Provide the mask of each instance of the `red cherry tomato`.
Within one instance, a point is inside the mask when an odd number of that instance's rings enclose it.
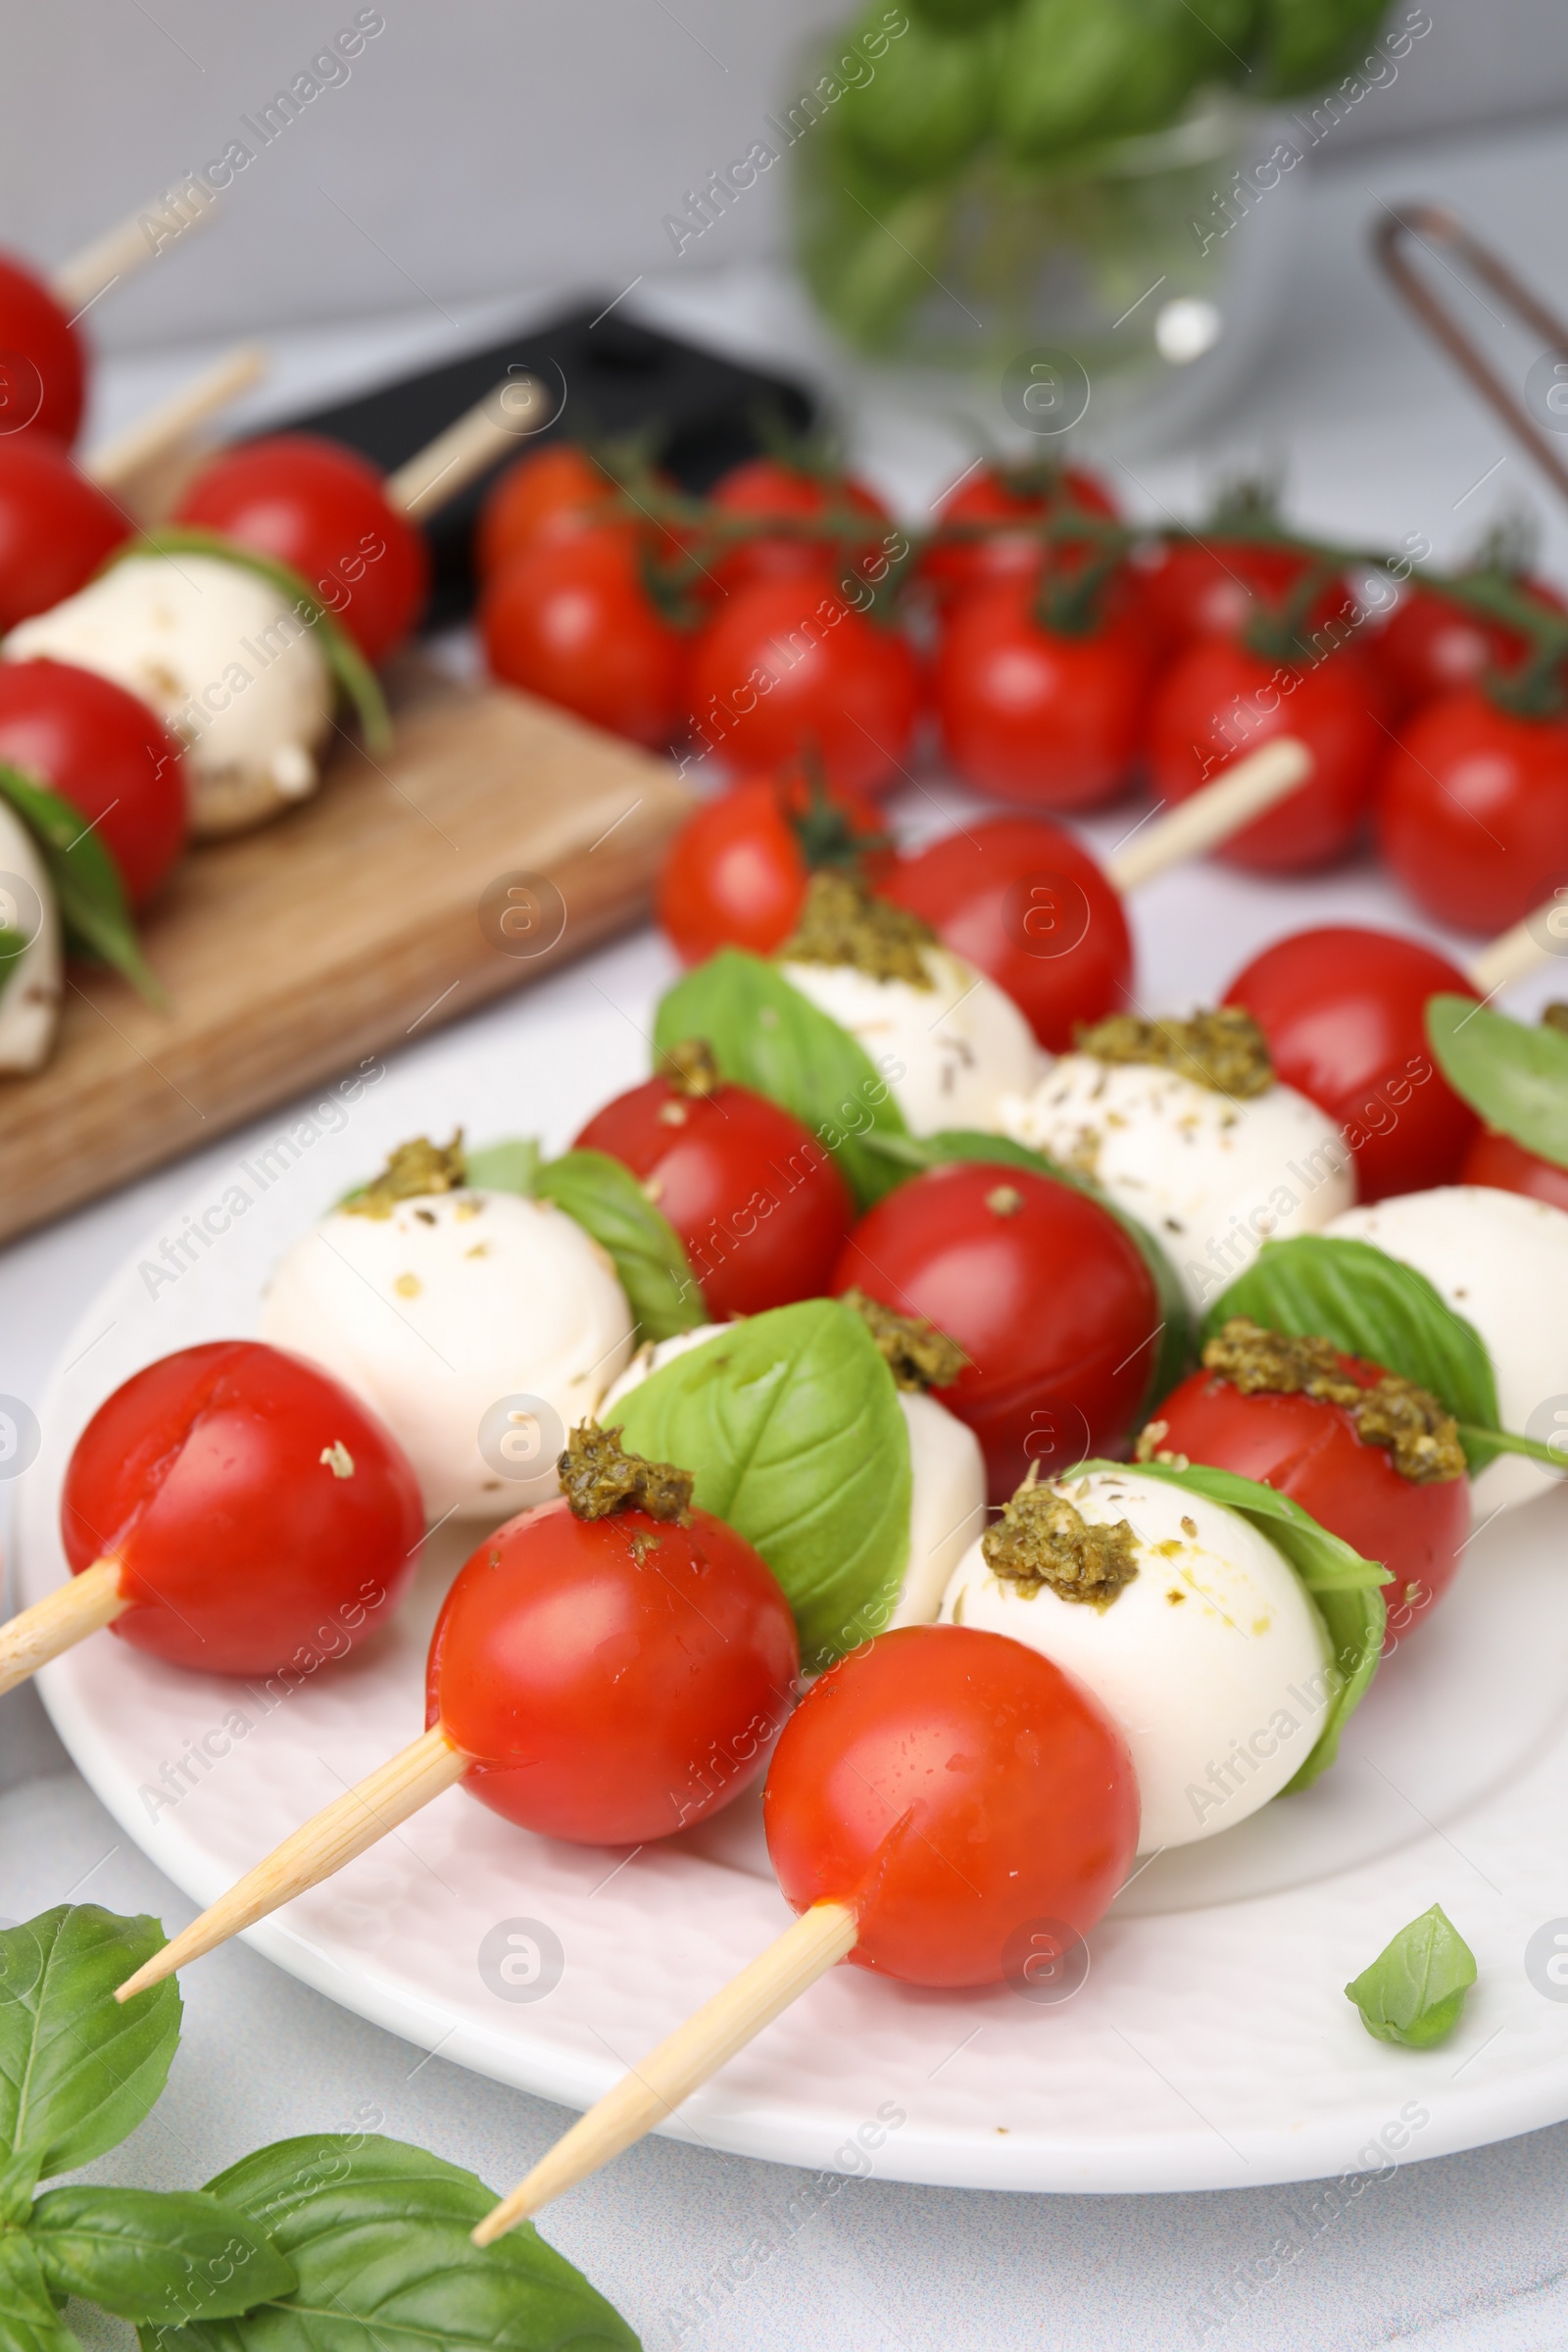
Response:
[[[1524,918],[1568,872],[1568,723],[1559,718],[1528,718],[1502,710],[1476,689],[1464,689],[1424,707],[1408,721],[1382,771],[1379,832],[1382,852],[1404,889],[1429,917],[1462,931],[1494,935]]]
[[[902,1185],[869,1211],[851,1236],[832,1280],[835,1295],[856,1286],[901,1312],[922,1316],[956,1341],[969,1359],[942,1401],[974,1430],[986,1457],[992,1502],[1004,1503],[1037,1460],[1045,1471],[1122,1448],[1149,1387],[1160,1316],[1152,1277],[1126,1231],[1093,1199],[1031,1170],[995,1163],[962,1162],[936,1168]]]
[[[682,636],[656,609],[643,582],[638,536],[619,526],[604,526],[566,537],[543,539],[505,565],[486,585],[477,618],[490,669],[497,677],[573,710],[593,723],[655,749],[668,743],[684,710],[683,684],[688,652]]]
[[[1435,590],[1412,585],[1373,641],[1372,654],[1392,691],[1396,710],[1403,711],[1476,682],[1489,667],[1513,668],[1525,653],[1525,641],[1518,632],[1482,619]],[[1547,610],[1563,611],[1563,600],[1544,581],[1521,580],[1514,585]]]
[[[1367,816],[1379,762],[1388,746],[1381,685],[1366,659],[1354,647],[1344,647],[1311,667],[1298,668],[1271,661],[1231,640],[1205,639],[1193,646],[1165,674],[1155,694],[1149,727],[1149,760],[1155,797],[1173,803],[1185,800],[1247,753],[1281,735],[1298,737],[1314,757],[1314,772],[1303,785],[1226,841],[1214,855],[1249,871],[1280,873],[1307,870],[1337,859],[1353,845]]]
[[[996,1633],[926,1625],[884,1634],[829,1669],[786,1725],[769,1770],[763,1800],[767,1847],[786,1899],[798,1913],[824,1899],[850,1904],[859,1915],[855,1964],[907,1983],[947,1987],[1010,1981],[1026,1990],[1102,1918],[1130,1868],[1138,1837],[1139,1799],[1130,1757],[1120,1734],[1093,1696],[1038,1652]]]
[[[188,814],[180,748],[148,706],[110,680],[71,664],[42,660],[0,663],[0,760],[35,776],[78,808],[114,857],[132,905],[142,905],[177,858],[187,836]]]
[[[1241,1392],[1227,1380],[1200,1369],[1178,1386],[1157,1406],[1162,1446],[1195,1461],[1248,1477],[1290,1496],[1324,1527],[1390,1570],[1395,1582],[1385,1589],[1389,1649],[1441,1598],[1453,1579],[1470,1530],[1469,1480],[1463,1475],[1443,1482],[1416,1483],[1399,1474],[1386,1448],[1361,1441],[1348,1407],[1301,1395]],[[1381,1368],[1342,1355],[1342,1368],[1362,1387],[1371,1388],[1381,1376]]]
[[[74,468],[60,446],[46,436],[35,434],[0,436],[0,634],[76,592],[115,547],[130,535],[132,525],[108,497]]]
[[[1475,1115],[1450,1087],[1431,1056],[1425,1022],[1426,1004],[1434,994],[1475,995],[1465,978],[1446,958],[1413,940],[1355,926],[1328,926],[1292,935],[1266,949],[1231,980],[1224,1002],[1244,1006],[1262,1027],[1277,1075],[1340,1122],[1355,1158],[1358,1199],[1364,1202],[1451,1183],[1476,1127]]]
[[[214,530],[291,566],[331,610],[371,662],[383,661],[412,632],[429,589],[429,558],[422,532],[389,501],[382,475],[365,459],[338,444],[305,433],[259,439],[217,457],[187,491],[177,513],[181,521]]]
[[[970,541],[956,540],[931,547],[921,558],[918,571],[943,605],[1004,583],[1038,582],[1051,550],[1035,527],[1068,504],[1097,516],[1114,520],[1119,511],[1104,485],[1096,476],[1073,466],[1061,470],[1006,469],[984,465],[967,472],[946,493],[936,509],[937,525],[1020,524],[1017,532],[996,531]]]
[[[1093,1023],[1125,1004],[1133,977],[1133,949],[1120,898],[1093,858],[1065,831],[1036,818],[1017,816],[980,820],[899,861],[879,886],[882,893],[921,916],[949,948],[998,983],[1024,1011],[1041,1043],[1053,1052],[1070,1051],[1076,1023]]]
[[[685,1527],[631,1508],[595,1521],[579,1521],[562,1498],[515,1518],[479,1544],[448,1593],[433,1635],[427,1668],[427,1726],[439,1722],[471,1764],[464,1784],[493,1811],[538,1834],[586,1843],[634,1844],[671,1834],[718,1810],[757,1775],[791,1697],[799,1658],[794,1622],[781,1591],[758,1553],[722,1521],[695,1507]]]
[[[1174,539],[1161,542],[1153,555],[1133,568],[1141,607],[1158,639],[1174,652],[1204,638],[1235,638],[1260,610],[1276,614],[1313,562],[1298,550],[1220,537],[1200,540]],[[1343,580],[1327,584],[1304,618],[1308,631],[1334,618],[1348,622],[1356,608]]]
[[[112,1627],[117,1636],[172,1665],[234,1677],[308,1672],[349,1648],[390,1613],[414,1575],[423,1528],[418,1487],[411,1464],[385,1426],[334,1379],[293,1355],[257,1342],[235,1341],[195,1346],[150,1364],[116,1391],[88,1423],[72,1455],[62,1496],[62,1539],[74,1574],[106,1555],[122,1561],[122,1591],[134,1603]]]
[[[1568,1210],[1568,1168],[1535,1153],[1508,1136],[1484,1128],[1475,1135],[1454,1181],[1462,1185],[1477,1185],[1518,1193]]]
[[[892,860],[891,848],[863,847],[881,840],[879,817],[868,802],[840,788],[815,788],[798,772],[747,778],[696,809],[678,832],[667,855],[659,885],[658,919],[685,964],[697,963],[729,944],[765,956],[783,944],[796,928],[813,865],[854,862],[878,888]]]
[[[832,785],[870,791],[891,784],[906,755],[919,705],[919,668],[905,638],[857,611],[825,568],[812,576],[760,581],[738,592],[698,636],[691,661],[691,706],[697,734],[734,765],[768,767],[814,753]]]
[[[932,670],[937,716],[949,757],[964,781],[1000,797],[1054,810],[1097,808],[1125,788],[1141,742],[1152,680],[1148,639],[1139,625],[1122,615],[1078,636],[1044,627],[1034,614],[1035,588],[1025,582],[972,593],[953,612],[943,630]]]
[[[836,480],[764,457],[746,462],[723,476],[710,495],[710,505],[718,515],[760,521],[771,518],[813,519],[836,510],[853,512],[884,525],[892,521],[888,509],[869,487],[849,474]],[[731,594],[760,580],[815,576],[825,566],[835,575],[855,568],[878,552],[881,533],[873,533],[864,543],[840,545],[788,536],[748,538],[734,545],[708,566],[716,584]]]
[[[607,503],[614,498],[613,484],[576,444],[557,440],[515,461],[500,477],[484,501],[477,526],[474,557],[480,579],[486,579],[539,540],[571,536],[602,519]]]
[[[79,427],[85,397],[85,365],[82,347],[66,313],[45,284],[15,259],[0,253],[0,436],[29,430],[49,435],[68,448],[74,440]]]
[[[805,1126],[779,1105],[739,1086],[721,1085],[709,1097],[685,1095],[658,1076],[605,1104],[576,1137],[576,1146],[609,1153],[632,1170],[683,1242],[712,1318],[721,1321],[823,1294],[853,1221],[852,1199],[834,1161]]]

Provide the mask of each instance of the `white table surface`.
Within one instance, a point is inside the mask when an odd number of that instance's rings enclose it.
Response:
[[[652,2351],[1010,2352],[1010,2347],[1225,2346],[1494,2348],[1538,2352],[1568,2344],[1568,2125],[1465,2156],[1406,2164],[1344,2206],[1322,2184],[1163,2197],[1005,2196],[908,2186],[804,2175],[653,2138],[550,2212],[544,2230],[621,2308]],[[1364,254],[1364,226],[1378,204],[1417,193],[1453,202],[1559,307],[1568,307],[1560,225],[1568,190],[1568,135],[1539,128],[1460,148],[1396,150],[1320,176],[1302,209],[1285,322],[1258,377],[1199,448],[1123,467],[1122,492],[1134,512],[1195,514],[1204,484],[1259,459],[1285,468],[1292,509],[1309,527],[1387,542],[1418,529],[1443,557],[1457,552],[1506,500],[1543,509],[1546,569],[1568,582],[1568,522],[1489,416],[1393,308]],[[188,1975],[185,2039],[161,2108],[95,2175],[164,2186],[194,2184],[265,2138],[366,2121],[510,2184],[562,2128],[559,2109],[468,2075],[339,2011],[234,1943]],[[15,1920],[71,1897],[161,1913],[172,1930],[191,1907],[119,1833],[71,1767],[31,1691],[0,1700],[0,1912]],[[65,1333],[112,1267],[247,1139],[242,1133],[0,1251],[0,1393],[36,1400]],[[1144,1001],[1174,1003],[1214,992],[1258,942],[1311,919],[1413,920],[1366,868],[1266,893],[1214,870],[1155,885],[1138,906]],[[786,289],[762,273],[645,283],[636,299],[646,316],[798,367],[806,338]],[[258,415],[453,344],[452,326],[427,314],[290,342]],[[644,933],[545,983],[563,1008],[610,999],[636,1018],[668,973],[664,950]],[[504,1003],[392,1056],[398,1087],[508,1047],[518,1014]],[[913,513],[965,460],[924,428],[861,454]],[[140,355],[106,371],[96,415],[112,426],[190,368],[188,352]],[[907,832],[929,834],[960,800],[933,773],[895,811]],[[484,340],[517,304],[466,318],[467,340]],[[86,2317],[88,2344],[129,2343],[130,2330]],[[1104,844],[1136,819],[1136,807],[1092,828]],[[1517,992],[1521,1011],[1552,993],[1552,976]],[[1445,2060],[1412,2054],[1412,2076]]]

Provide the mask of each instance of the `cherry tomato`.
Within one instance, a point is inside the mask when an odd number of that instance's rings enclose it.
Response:
[[[851,1235],[832,1280],[835,1295],[856,1286],[901,1312],[924,1317],[956,1342],[969,1359],[942,1401],[973,1429],[986,1455],[992,1502],[1007,1500],[1035,1461],[1046,1471],[1121,1448],[1149,1387],[1160,1316],[1152,1277],[1128,1234],[1102,1207],[1076,1190],[1029,1170],[996,1163],[960,1162],[940,1166],[902,1185],[871,1209]]]
[[[1161,1447],[1256,1481],[1290,1496],[1330,1532],[1388,1568],[1396,1581],[1385,1589],[1389,1649],[1444,1595],[1456,1572],[1470,1530],[1469,1480],[1465,1477],[1416,1484],[1396,1470],[1387,1447],[1362,1442],[1348,1407],[1301,1394],[1243,1393],[1226,1379],[1200,1369],[1162,1399],[1157,1410]],[[1364,1389],[1383,1377],[1379,1367],[1342,1355],[1342,1368]]]
[[[1418,585],[1410,587],[1373,642],[1373,657],[1390,685],[1396,710],[1401,712],[1477,681],[1488,667],[1513,668],[1525,653],[1525,641],[1517,631],[1482,619],[1435,590]],[[1524,593],[1550,610],[1563,611],[1563,600],[1544,581],[1523,580],[1513,583]]]
[[[812,576],[760,581],[736,594],[699,635],[692,656],[691,690],[695,731],[733,765],[766,767],[814,753],[832,785],[867,791],[892,783],[906,756],[919,705],[919,669],[914,654],[902,635],[858,612],[825,569]]]
[[[815,1684],[784,1730],[765,1782],[764,1818],[769,1854],[786,1899],[798,1913],[824,1899],[851,1904],[859,1918],[854,1964],[907,1983],[943,1987],[1010,1982],[1028,1990],[1102,1918],[1131,1866],[1138,1836],[1139,1798],[1130,1756],[1119,1732],[1090,1693],[1038,1652],[1004,1636],[956,1626],[920,1626],[885,1633],[834,1666]]]
[[[926,921],[948,947],[997,982],[1024,1011],[1042,1045],[1054,1052],[1070,1051],[1076,1024],[1097,1021],[1125,1004],[1133,975],[1133,948],[1119,896],[1091,856],[1064,830],[1029,816],[981,819],[899,861],[878,888]]]
[[[655,749],[668,742],[683,712],[687,648],[679,631],[663,618],[646,592],[637,534],[620,526],[604,526],[572,536],[543,539],[509,563],[486,584],[477,618],[490,669],[497,677],[573,710],[593,723]]]
[[[1509,1136],[1484,1128],[1475,1135],[1454,1181],[1462,1185],[1488,1186],[1544,1200],[1568,1212],[1568,1169],[1532,1152]]]
[[[0,760],[32,774],[78,808],[114,857],[132,906],[143,904],[177,859],[187,835],[188,812],[180,748],[146,704],[98,673],[45,659],[0,663]]]
[[[799,1662],[795,1625],[782,1592],[757,1552],[722,1521],[695,1507],[685,1527],[631,1508],[583,1522],[559,1498],[514,1519],[480,1544],[451,1588],[434,1631],[427,1667],[427,1726],[439,1723],[471,1763],[464,1785],[493,1811],[538,1834],[585,1843],[635,1844],[670,1834],[716,1811],[756,1776],[791,1698]]]
[[[1379,843],[1398,881],[1427,915],[1457,930],[1490,935],[1509,928],[1549,896],[1568,870],[1568,721],[1524,717],[1499,709],[1477,689],[1462,689],[1424,707],[1410,718],[1384,764],[1381,785]]]
[[[45,435],[35,434],[0,436],[0,633],[72,595],[84,584],[111,551],[131,534],[132,524],[101,490],[76,471],[60,446]]]
[[[28,429],[51,436],[67,448],[76,439],[86,395],[84,352],[66,313],[47,286],[14,258],[0,254],[0,433],[7,436]]]
[[[1148,639],[1138,624],[1122,615],[1077,636],[1045,627],[1034,614],[1035,588],[1026,582],[974,592],[956,608],[943,629],[932,671],[936,712],[949,757],[964,780],[984,791],[1046,809],[1083,809],[1102,805],[1126,786],[1140,745],[1152,681]]]
[[[486,496],[477,524],[474,559],[480,578],[484,580],[540,540],[571,536],[603,518],[603,511],[615,494],[612,483],[576,443],[558,440],[527,454],[509,466]]]
[[[1115,520],[1119,510],[1102,482],[1083,469],[1009,469],[987,465],[971,469],[944,495],[935,512],[938,525],[1021,524],[1016,532],[997,531],[970,541],[956,540],[931,547],[920,559],[919,573],[944,605],[1003,583],[1038,582],[1052,550],[1034,527],[1069,504],[1094,515]]]
[[[698,963],[728,944],[765,956],[783,944],[795,930],[812,870],[819,865],[852,864],[878,887],[892,860],[874,808],[858,795],[810,782],[798,771],[746,778],[694,811],[677,834],[666,857],[659,887],[658,918],[685,964]]]
[[[684,1244],[712,1318],[720,1321],[818,1296],[825,1290],[854,1219],[851,1197],[834,1161],[805,1126],[777,1104],[741,1087],[721,1083],[706,1095],[682,1091],[664,1077],[655,1077],[603,1106],[576,1137],[576,1146],[608,1152],[632,1170]]]
[[[710,495],[710,505],[721,517],[813,519],[837,510],[854,512],[885,526],[892,520],[887,507],[866,484],[849,475],[834,479],[761,456],[725,473]],[[788,536],[748,538],[732,546],[708,566],[718,585],[729,594],[760,580],[814,576],[826,565],[834,574],[853,569],[878,551],[881,534],[875,531],[864,543],[840,545]]]
[[[1325,865],[1351,849],[1364,824],[1380,760],[1388,745],[1381,686],[1364,656],[1348,646],[1306,668],[1276,662],[1232,640],[1203,639],[1175,661],[1155,692],[1149,727],[1149,760],[1155,798],[1177,804],[1244,756],[1280,735],[1300,739],[1314,758],[1314,773],[1299,788],[1231,837],[1213,854],[1226,861],[1255,872],[1289,873]]]
[[[122,1591],[134,1604],[113,1624],[114,1634],[171,1664],[233,1677],[308,1672],[352,1647],[391,1612],[414,1575],[424,1525],[414,1468],[385,1426],[336,1381],[297,1356],[252,1341],[194,1346],[152,1363],[118,1389],[92,1417],[72,1454],[62,1496],[62,1539],[74,1574],[106,1555],[122,1562]]]
[[[390,502],[383,478],[373,466],[346,447],[309,434],[286,434],[252,441],[218,457],[187,491],[177,513],[179,520],[222,533],[240,544],[290,565],[332,611],[369,662],[380,662],[412,632],[429,589],[429,556],[422,532]]]
[[[1141,606],[1156,635],[1173,653],[1202,639],[1236,637],[1260,609],[1275,614],[1311,566],[1313,560],[1299,551],[1258,542],[1220,537],[1205,539],[1169,539],[1133,568]],[[1329,582],[1313,602],[1303,625],[1310,631],[1333,618],[1348,622],[1356,609],[1344,581]]]
[[[1305,930],[1276,942],[1246,965],[1227,988],[1224,1002],[1246,1007],[1263,1030],[1277,1076],[1340,1122],[1355,1158],[1358,1199],[1363,1202],[1451,1183],[1476,1127],[1475,1114],[1450,1087],[1431,1055],[1424,1019],[1427,1002],[1434,994],[1475,995],[1467,980],[1446,958],[1412,939],[1351,925]]]

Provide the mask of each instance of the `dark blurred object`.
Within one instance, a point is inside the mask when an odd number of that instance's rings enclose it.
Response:
[[[554,437],[606,438],[649,430],[653,455],[688,492],[705,493],[724,472],[763,450],[759,424],[776,418],[790,433],[805,433],[817,421],[814,402],[797,382],[760,372],[641,324],[585,309],[542,323],[513,339],[405,378],[364,396],[270,425],[269,431],[311,431],[341,441],[390,472],[412,457],[514,369],[532,369],[547,387],[565,388],[564,408],[550,428],[519,443],[517,455]],[[470,540],[480,505],[500,466],[432,517],[427,527],[433,562],[432,593],[422,626],[439,626],[466,618],[476,598]]]

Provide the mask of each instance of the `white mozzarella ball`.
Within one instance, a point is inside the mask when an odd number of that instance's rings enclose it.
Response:
[[[1320,1230],[1355,1200],[1353,1161],[1336,1123],[1302,1096],[1278,1082],[1250,1100],[1237,1100],[1158,1065],[1109,1062],[1072,1053],[1057,1059],[1027,1096],[1011,1096],[1000,1105],[1001,1126],[1007,1136],[1096,1178],[1118,1206],[1142,1221],[1165,1247],[1192,1304],[1201,1310],[1246,1268],[1265,1241]]]
[[[0,799],[0,929],[15,933],[28,943],[15,958],[0,964],[0,1073],[37,1070],[47,1060],[59,1022],[63,982],[60,921],[52,885],[31,833],[7,804]]]
[[[597,1413],[604,1391],[627,1362],[634,1335],[630,1310],[608,1253],[571,1218],[548,1201],[477,1190],[400,1200],[385,1217],[336,1211],[290,1250],[274,1276],[262,1310],[263,1337],[319,1362],[381,1414],[412,1457],[431,1520],[452,1512],[498,1521],[558,1493],[556,1458],[572,1427]]]
[[[1094,1473],[1053,1485],[1091,1525],[1130,1524],[1136,1541],[1137,1573],[1104,1607],[996,1576],[976,1542],[956,1571],[942,1602],[942,1620],[1003,1634],[1032,1646],[1087,1687],[1116,1722],[1132,1750],[1142,1808],[1141,1851],[1191,1843],[1237,1825],[1276,1795],[1303,1764],[1321,1732],[1336,1676],[1324,1623],[1285,1556],[1241,1515],[1203,1497],[1131,1470]]]
[[[20,624],[4,642],[7,659],[51,658],[98,672],[148,703],[185,746],[184,766],[194,834],[207,837],[246,829],[313,792],[319,778],[316,756],[332,717],[332,683],[314,629],[297,613],[293,600],[249,568],[213,556],[129,557],[58,606]]]
[[[919,1136],[961,1127],[996,1131],[1002,1098],[1031,1088],[1041,1064],[1040,1051],[1024,1014],[1004,992],[962,959],[938,946],[919,951],[933,985],[924,991],[904,980],[877,978],[852,965],[785,961],[780,968],[790,984],[855,1038],[883,1076],[910,1133]]]
[[[1400,1196],[1348,1211],[1329,1228],[1332,1235],[1370,1243],[1426,1276],[1446,1302],[1475,1327],[1494,1363],[1501,1424],[1512,1431],[1553,1438],[1553,1429],[1531,1428],[1532,1416],[1556,1399],[1568,1430],[1568,1214],[1546,1202],[1489,1187],[1454,1186]],[[1497,1457],[1472,1484],[1472,1509],[1478,1520],[1490,1517],[1501,1506],[1527,1500],[1560,1481],[1557,1474],[1517,1455]]]

